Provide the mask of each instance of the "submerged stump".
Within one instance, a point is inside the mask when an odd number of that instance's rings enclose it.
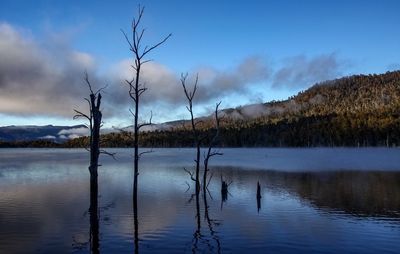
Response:
[[[256,196],[257,202],[257,211],[259,212],[261,208],[261,188],[259,182],[257,182],[257,192]]]

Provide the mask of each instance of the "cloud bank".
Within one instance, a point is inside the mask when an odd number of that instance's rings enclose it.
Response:
[[[83,74],[86,69],[94,86],[99,87],[108,84],[103,102],[104,114],[109,117],[127,116],[128,108],[132,103],[127,93],[128,89],[124,84],[124,80],[132,78],[131,60],[123,60],[99,75],[95,58],[87,53],[74,50],[66,43],[59,40],[42,42],[34,39],[25,33],[6,23],[0,23],[0,113],[19,116],[30,115],[73,117],[73,108],[85,111],[86,105],[83,99],[88,93],[87,88],[83,80]],[[328,79],[335,78],[340,74],[342,63],[334,53],[310,58],[303,56],[298,56],[284,61],[282,66],[275,71],[261,56],[250,56],[230,68],[223,70],[208,66],[204,66],[191,70],[188,82],[190,87],[196,72],[199,76],[199,87],[195,102],[204,105],[228,98],[233,95],[238,95],[251,98],[254,96],[254,88],[261,86],[267,88],[272,84],[272,88],[298,88]],[[172,71],[167,67],[156,62],[150,62],[144,65],[142,75],[142,81],[149,89],[142,98],[143,107],[150,106],[167,111],[173,111],[178,105],[183,107],[186,102],[180,83],[180,74]]]
[[[345,62],[339,59],[335,53],[332,54],[320,55],[313,58],[307,58],[304,54],[284,60],[284,65],[275,74],[273,80],[273,87],[302,88],[319,82],[336,78],[341,75],[341,70]]]
[[[193,85],[196,72],[199,76],[199,81],[196,99],[198,103],[203,103],[236,93],[246,94],[251,91],[251,86],[258,82],[265,82],[270,76],[269,66],[259,57],[254,56],[245,59],[236,66],[231,69],[225,71],[221,71],[211,67],[202,67],[191,71],[186,84],[190,87]],[[180,82],[180,76],[162,65],[154,62],[150,62],[143,66],[142,78],[142,82],[148,89],[142,101],[145,105],[151,103],[157,102],[164,103],[175,106],[186,102]],[[127,88],[122,85],[117,84],[123,84],[125,80],[132,80],[132,75],[131,60],[123,60],[111,72],[109,76],[113,77],[111,82],[117,82],[113,87],[118,89],[114,93],[112,99],[114,104],[124,104],[128,102],[127,93]]]
[[[82,96],[82,74],[85,69],[90,70],[94,69],[94,61],[92,57],[85,53],[72,50],[61,45],[53,45],[49,47],[45,44],[40,44],[29,38],[25,38],[15,29],[7,24],[0,24],[0,112],[7,114],[34,114],[71,116],[71,105],[78,105]]]

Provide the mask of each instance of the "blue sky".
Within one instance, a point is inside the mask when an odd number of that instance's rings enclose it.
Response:
[[[148,99],[143,105],[144,116],[152,109],[155,113],[154,120],[158,122],[186,117],[183,93],[177,82],[181,72],[199,73],[203,91],[199,96],[197,114],[206,114],[216,101],[222,100],[225,108],[264,101],[284,99],[318,82],[347,75],[363,73],[380,73],[400,68],[399,1],[161,1],[42,1],[2,0],[0,6],[0,58],[7,59],[0,66],[0,84],[0,126],[15,124],[79,124],[71,120],[73,108],[84,108],[85,104],[79,102],[86,92],[80,75],[86,68],[98,86],[109,83],[108,92],[104,97],[104,111],[107,126],[129,124],[128,99],[123,99],[123,85],[118,83],[129,73],[128,62],[130,53],[121,33],[121,28],[129,32],[129,26],[139,4],[146,6],[143,23],[146,28],[146,43],[155,42],[169,33],[173,34],[166,44],[154,51],[150,57],[154,60],[144,76],[146,83],[152,81],[160,84],[150,84]],[[12,47],[20,44],[27,48],[18,53],[18,48]],[[55,67],[57,75],[46,70]],[[46,64],[37,69],[42,62]],[[111,98],[106,102],[108,94]]]

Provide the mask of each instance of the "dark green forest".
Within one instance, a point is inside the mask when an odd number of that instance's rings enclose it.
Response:
[[[305,147],[328,146],[400,146],[400,121],[399,117],[400,103],[400,70],[378,75],[356,75],[319,83],[306,90],[284,101],[274,101],[259,105],[266,111],[258,117],[246,117],[238,119],[230,116],[230,112],[234,110],[240,114],[241,108],[223,110],[224,116],[221,121],[219,146],[224,147]],[[180,125],[168,130],[140,133],[140,146],[145,147],[193,147],[193,140],[191,132],[188,126]],[[132,147],[131,133],[121,132],[103,135],[103,147]],[[204,138],[204,144],[208,143],[214,132],[212,118],[204,118],[198,129]],[[52,144],[57,147],[84,147],[89,139],[86,138],[77,138],[62,144]],[[35,146],[53,146],[48,142],[38,142],[32,143],[26,142],[19,145],[24,147]],[[8,146],[4,142],[1,146]]]

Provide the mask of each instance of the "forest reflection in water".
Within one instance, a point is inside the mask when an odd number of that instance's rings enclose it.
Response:
[[[47,158],[41,161],[36,158],[33,162],[20,165],[14,163],[0,164],[0,253],[129,253],[237,253],[248,251],[261,254],[266,250],[284,253],[292,253],[316,251],[328,253],[349,252],[357,253],[396,252],[400,233],[400,171],[329,171],[295,172],[263,170],[227,166],[211,167],[214,175],[209,187],[209,192],[193,196],[193,187],[187,191],[188,176],[180,166],[168,164],[143,163],[138,201],[137,231],[132,204],[132,168],[130,162],[107,162],[99,170],[99,184],[97,205],[89,192],[89,176],[84,158],[66,162],[58,160],[52,161]],[[221,192],[221,177],[229,185],[227,193]],[[257,182],[260,183],[261,198],[257,199]],[[137,243],[134,239],[137,232]]]
[[[238,184],[238,188],[242,188],[248,182],[256,182],[259,180],[265,191],[288,193],[310,203],[318,209],[326,209],[326,211],[341,212],[354,216],[400,217],[400,172],[364,171],[338,171],[316,172],[288,172],[256,170],[249,171],[239,168],[225,167],[218,169]]]
[[[192,222],[195,228],[190,246],[186,245],[185,252],[202,253],[220,253],[225,251],[235,252],[235,248],[224,248],[224,246],[239,245],[239,243],[229,243],[230,239],[219,229],[226,223],[235,223],[234,219],[224,219],[223,204],[228,205],[231,200],[241,196],[240,189],[245,188],[254,193],[254,197],[246,202],[249,206],[253,200],[258,213],[262,210],[262,199],[256,197],[256,182],[259,181],[263,193],[268,197],[268,192],[280,196],[285,196],[291,199],[299,199],[302,205],[311,206],[321,213],[330,213],[342,217],[366,218],[371,221],[379,221],[387,219],[393,222],[398,230],[400,213],[400,173],[394,172],[378,172],[348,171],[326,172],[305,172],[249,171],[241,168],[223,167],[213,169],[218,174],[223,175],[232,181],[232,193],[227,194],[222,191],[219,197],[217,190],[212,196],[211,192],[191,195],[186,204],[192,204]],[[247,220],[254,220],[253,223],[257,223],[257,219],[262,220],[266,218],[244,218],[247,216],[256,216],[255,213],[248,213],[241,216],[236,216],[243,207],[234,208],[239,210],[234,213],[230,211],[227,217],[238,217]],[[135,253],[139,253],[139,244],[146,245],[146,236],[140,242],[136,224],[134,229]],[[145,252],[151,250],[156,252],[149,243]],[[141,224],[139,218],[133,218],[135,223]],[[212,199],[214,206],[210,206],[208,200]],[[218,184],[214,184],[213,190],[218,189]],[[272,205],[266,199],[266,206]],[[217,199],[220,203],[220,206],[215,205]],[[96,248],[92,253],[98,253]],[[178,206],[182,204],[168,204]],[[181,248],[175,248],[174,252]],[[227,199],[228,194],[231,198]]]

